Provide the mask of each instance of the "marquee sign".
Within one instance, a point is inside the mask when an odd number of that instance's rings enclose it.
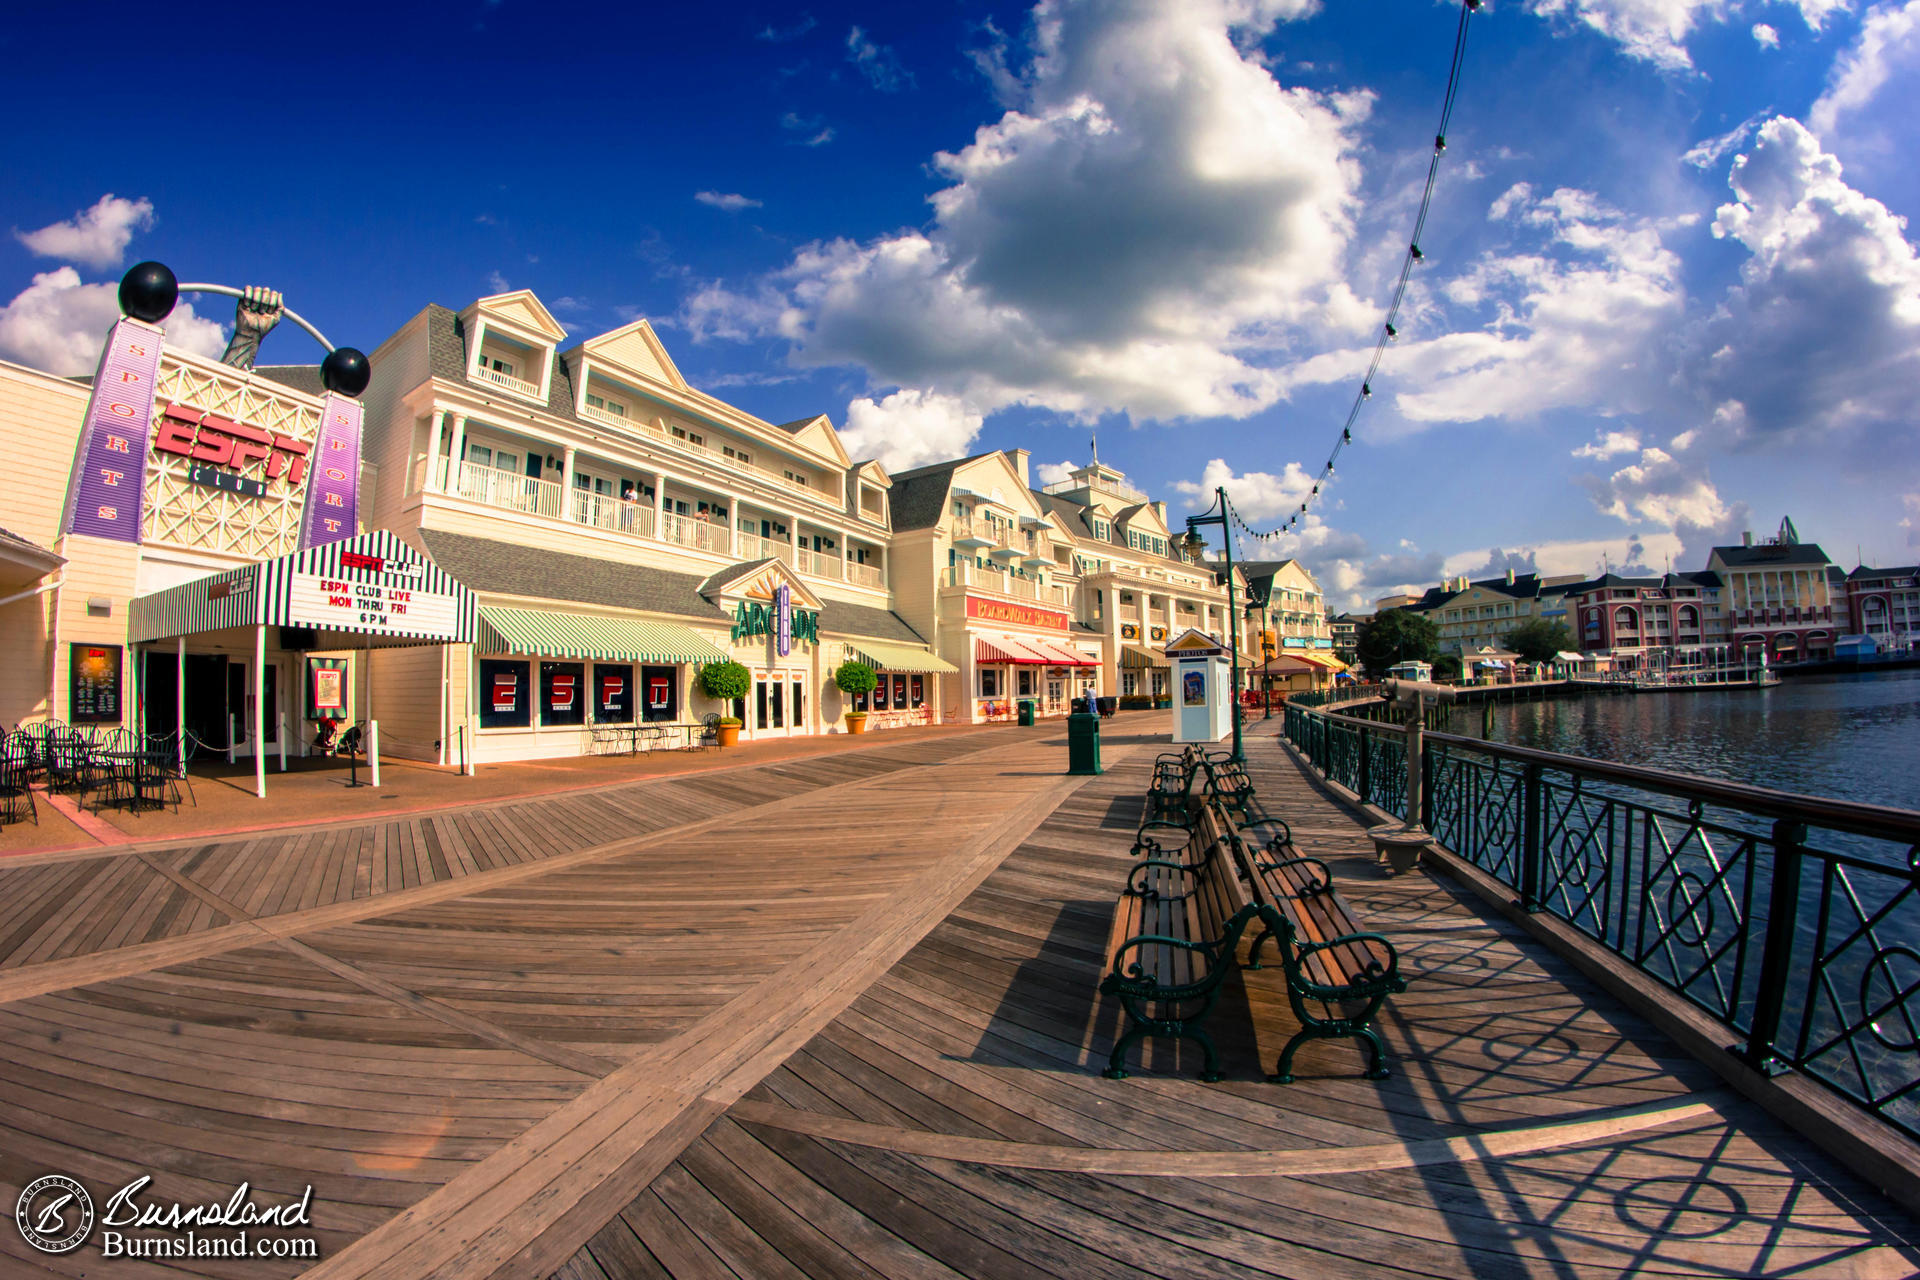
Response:
[[[731,633],[732,640],[737,641],[755,637],[775,635],[778,624],[775,602],[763,602],[743,599],[737,603]],[[788,611],[790,618],[788,625],[787,648],[781,650],[782,657],[789,651],[793,642],[804,641],[819,645],[818,612],[792,608],[789,600]]]
[[[1041,609],[1033,606],[982,598],[969,595],[966,601],[968,617],[988,621],[1064,631],[1069,630],[1069,617],[1064,613]]]

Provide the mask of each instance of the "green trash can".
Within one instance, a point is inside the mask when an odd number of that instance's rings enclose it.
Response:
[[[1023,726],[1033,726],[1036,722],[1036,702],[1030,699],[1024,699],[1019,702],[1018,709],[1018,725]]]
[[[1099,715],[1085,712],[1075,712],[1068,717],[1069,775],[1101,775]]]

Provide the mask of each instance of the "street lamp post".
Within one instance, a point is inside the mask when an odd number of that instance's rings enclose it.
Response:
[[[1231,535],[1224,486],[1216,489],[1216,501],[1204,514],[1187,517],[1186,549],[1190,556],[1203,561],[1205,541],[1197,531],[1198,526],[1213,524],[1221,526],[1223,537],[1228,610],[1227,615],[1231,661],[1230,706],[1232,721],[1233,744],[1231,759],[1237,763],[1244,763],[1244,757],[1239,699],[1239,658],[1237,638],[1239,628],[1233,589]]]

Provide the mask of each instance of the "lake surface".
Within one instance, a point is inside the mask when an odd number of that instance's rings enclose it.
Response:
[[[1745,783],[1779,790],[1920,810],[1920,669],[1856,675],[1788,677],[1772,689],[1602,695],[1495,706],[1492,739],[1522,746]],[[1483,725],[1481,707],[1456,710],[1453,731],[1480,738]]]

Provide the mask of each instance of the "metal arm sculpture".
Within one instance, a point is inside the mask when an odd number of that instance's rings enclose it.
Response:
[[[221,358],[221,362],[238,369],[251,370],[254,366],[260,343],[278,324],[284,311],[282,295],[276,290],[258,286],[249,286],[243,292],[237,305],[234,332]]]

